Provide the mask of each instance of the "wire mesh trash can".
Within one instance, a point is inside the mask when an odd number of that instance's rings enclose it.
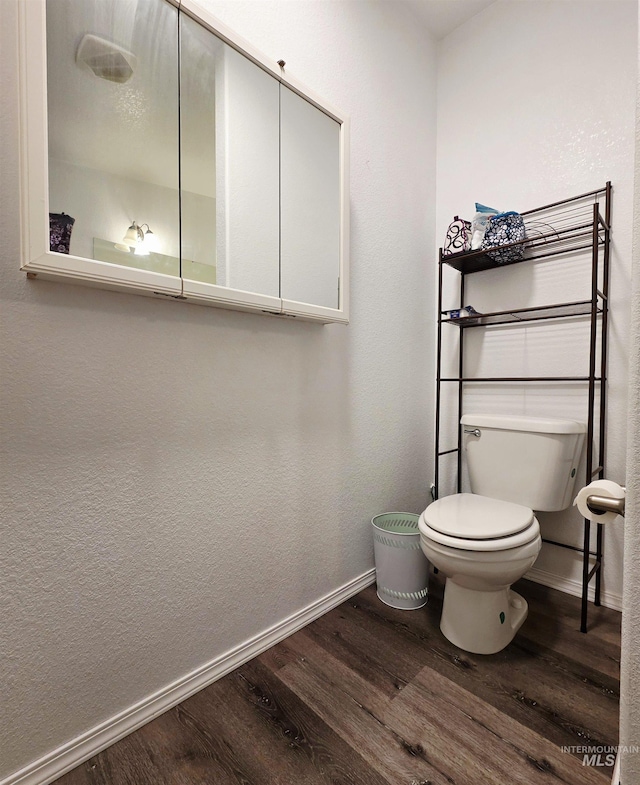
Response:
[[[421,549],[418,525],[419,516],[411,513],[392,512],[375,516],[372,520],[376,573],[377,595],[381,601],[392,607],[400,609],[415,609],[423,607],[428,601],[428,561]]]

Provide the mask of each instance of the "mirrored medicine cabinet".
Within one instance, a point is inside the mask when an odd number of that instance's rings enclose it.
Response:
[[[348,119],[288,76],[285,72],[189,0],[24,0],[20,3],[22,132],[22,268],[31,277],[51,278],[191,302],[333,322],[348,322]]]

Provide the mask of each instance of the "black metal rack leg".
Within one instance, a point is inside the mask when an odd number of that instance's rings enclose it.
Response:
[[[597,525],[597,539],[596,550],[597,554],[596,558],[599,565],[595,575],[595,592],[594,603],[597,607],[601,605],[602,566],[603,548],[603,539],[604,529],[603,524],[599,523]]]
[[[582,592],[581,621],[580,631],[586,634],[587,630],[588,598],[589,576],[589,562],[590,540],[590,522],[585,518],[584,523],[583,561]]]

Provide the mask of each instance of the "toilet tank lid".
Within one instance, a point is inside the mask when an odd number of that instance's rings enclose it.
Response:
[[[586,425],[582,422],[568,419],[546,418],[518,415],[478,414],[464,414],[460,421],[463,426],[470,426],[492,428],[506,430],[558,434],[586,433]]]

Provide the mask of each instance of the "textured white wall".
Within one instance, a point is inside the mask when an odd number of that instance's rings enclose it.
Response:
[[[633,249],[632,301],[630,329],[629,397],[628,406],[627,485],[625,528],[625,546],[621,678],[620,746],[629,747],[640,744],[640,664],[638,654],[640,650],[640,605],[637,600],[640,595],[640,357],[640,75],[638,79],[635,139],[635,176]],[[640,753],[622,754],[621,783],[640,783]],[[640,65],[640,48],[637,59]]]
[[[438,80],[437,218],[435,239],[439,245],[454,214],[472,217],[475,200],[501,209],[525,210],[598,188],[610,179],[614,185],[609,350],[607,477],[623,484],[625,480],[627,376],[633,178],[637,3],[623,0],[514,2],[499,0],[447,37],[440,45]],[[467,372],[482,375],[583,375],[588,369],[588,333],[583,326],[568,323],[468,332]],[[523,265],[468,278],[467,300],[479,310],[497,310],[584,299],[591,278],[583,260],[571,260],[556,264]],[[553,391],[530,385],[524,392],[503,387],[473,388],[465,405],[467,411],[497,411],[586,418],[586,390],[560,384]],[[606,531],[604,581],[605,601],[619,606],[622,590],[623,523],[619,522]],[[546,544],[535,567],[563,580],[580,581],[580,555]],[[543,535],[580,546],[583,526],[575,511],[541,516]],[[444,335],[457,341],[452,328]]]
[[[285,58],[289,71],[352,116],[352,325],[326,327],[27,279],[19,272],[17,35],[16,0],[1,0],[0,206],[2,329],[2,493],[5,506],[0,524],[0,681],[3,691],[0,739],[0,779],[368,570],[373,565],[369,518],[388,509],[422,510],[431,476],[431,376],[433,365],[432,249],[434,245],[435,53],[431,40],[408,8],[393,2],[208,2],[212,11],[274,59]]]

